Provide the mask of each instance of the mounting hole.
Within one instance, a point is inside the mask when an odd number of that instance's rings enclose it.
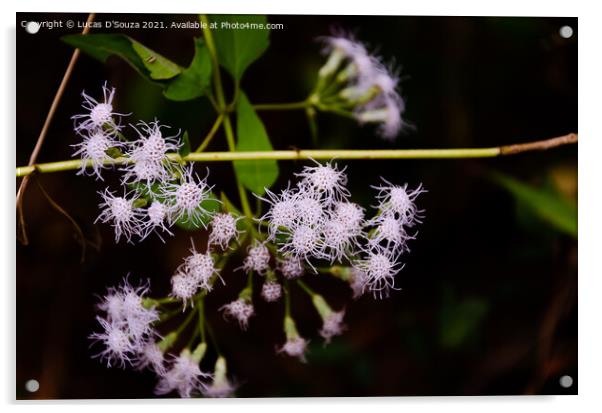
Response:
[[[566,26],[562,26],[559,30],[559,35],[563,38],[567,39],[572,37],[573,35],[573,30],[571,26],[565,25]]]
[[[25,388],[28,392],[33,393],[38,391],[40,386],[39,382],[38,381],[34,379],[29,379],[25,384]]]
[[[568,375],[565,375],[561,377],[559,381],[560,385],[564,388],[570,388],[573,384],[573,379],[572,377]]]

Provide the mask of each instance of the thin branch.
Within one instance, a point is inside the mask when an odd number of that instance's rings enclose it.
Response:
[[[170,159],[175,160],[204,162],[211,162],[249,160],[305,160],[309,159],[320,160],[338,159],[357,160],[382,159],[443,159],[486,158],[513,155],[526,152],[544,150],[569,144],[577,143],[577,134],[572,133],[564,136],[528,143],[485,148],[438,149],[382,150],[298,150],[274,151],[238,152],[214,152],[192,153],[184,157],[173,153],[167,155]],[[16,176],[21,177],[29,175],[33,172],[46,173],[80,169],[84,163],[89,167],[92,163],[76,159],[71,160],[18,167],[16,171]],[[126,164],[131,161],[126,158],[109,159],[105,165],[119,165]]]
[[[30,156],[28,165],[34,165],[37,159],[55,113],[72,73],[80,53],[80,49],[75,49],[72,55],[69,63],[66,69],[61,82],[53,100],[38,138],[35,146]],[[16,198],[16,204],[17,212],[19,217],[20,239],[25,246],[28,242],[22,208],[23,197],[29,181],[27,175],[22,181],[19,187]],[[90,13],[88,17],[87,22],[82,32],[85,36],[89,31],[91,26],[90,22],[94,21],[95,13]]]

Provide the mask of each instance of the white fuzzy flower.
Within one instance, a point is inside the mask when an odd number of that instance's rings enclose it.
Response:
[[[100,221],[104,223],[110,222],[114,228],[116,242],[119,242],[122,235],[126,238],[130,243],[133,235],[139,235],[144,225],[142,218],[143,214],[141,209],[134,206],[134,204],[137,199],[135,195],[128,199],[126,194],[122,197],[117,197],[107,189],[99,193],[102,197],[103,201],[100,205],[103,210],[95,222]]]
[[[246,272],[254,271],[262,275],[269,269],[270,253],[266,245],[256,240],[249,248],[242,267]]]
[[[304,267],[302,261],[297,258],[293,256],[286,256],[283,260],[279,261],[279,269],[282,275],[289,280],[297,278],[304,274]]]
[[[111,157],[105,152],[110,148],[124,146],[103,130],[99,129],[82,134],[83,139],[82,142],[71,146],[76,149],[73,155],[82,159],[82,165],[77,175],[87,174],[88,163],[90,163],[92,168],[90,174],[96,175],[97,179],[103,180],[101,174],[101,170],[105,168],[105,162],[111,161]]]
[[[160,375],[160,379],[154,392],[160,395],[169,393],[175,390],[181,397],[188,398],[206,389],[206,385],[202,380],[210,378],[211,375],[200,370],[199,363],[188,350],[184,350],[180,355],[174,358],[170,367],[164,374]]]
[[[250,317],[254,315],[254,309],[253,304],[243,299],[240,298],[232,302],[221,307],[219,310],[223,311],[223,315],[225,319],[233,318],[238,321],[239,325],[242,330],[246,330],[248,326],[248,322]]]
[[[196,251],[194,243],[192,243],[192,248],[190,249],[191,255],[185,258],[183,264],[177,269],[180,274],[184,273],[193,280],[197,287],[198,288],[202,288],[209,292],[212,289],[213,279],[214,276],[219,277],[223,281],[219,275],[219,272],[215,265],[213,258],[209,252],[202,254]]]
[[[237,240],[240,232],[237,228],[237,222],[239,218],[235,218],[231,213],[218,213],[213,216],[211,223],[211,232],[209,236],[209,245],[218,245],[223,249],[227,249],[229,244],[233,240]]]
[[[102,88],[103,92],[103,98],[100,102],[83,92],[82,93],[83,101],[82,106],[88,113],[71,116],[75,123],[75,132],[80,133],[86,130],[93,130],[105,127],[112,131],[117,131],[121,128],[115,120],[115,116],[124,116],[124,114],[114,113],[112,105],[115,93],[115,88],[108,88],[105,82]]]
[[[263,283],[261,295],[265,301],[270,302],[274,302],[280,299],[282,295],[282,286],[277,282],[271,281],[267,281]]]
[[[364,222],[364,209],[355,203],[349,202],[337,202],[334,207],[333,218],[345,223],[347,226],[349,232],[355,235],[360,235]]]
[[[383,212],[395,213],[403,225],[411,226],[416,223],[420,223],[422,211],[417,209],[414,200],[422,193],[426,192],[420,184],[415,190],[409,190],[407,183],[402,186],[395,185],[382,178],[386,185],[376,186],[372,186],[379,191],[377,198],[379,201],[377,208]]]
[[[134,342],[122,324],[110,322],[103,318],[96,317],[103,330],[101,333],[93,333],[88,337],[96,342],[100,342],[105,347],[102,351],[94,356],[106,362],[108,367],[115,365],[119,367],[124,368],[127,364],[131,364],[137,351],[139,350],[138,343]]]
[[[167,371],[164,362],[164,355],[158,344],[154,341],[150,341],[143,344],[137,355],[133,364],[136,369],[141,370],[148,368],[160,376],[165,374]]]
[[[294,202],[297,218],[300,223],[313,226],[318,225],[324,220],[324,211],[323,206],[319,199],[316,198],[317,194],[313,192],[303,192],[296,196]]]
[[[339,97],[349,105],[354,105],[354,114],[359,123],[375,123],[380,125],[379,130],[381,136],[386,139],[392,139],[397,136],[403,125],[401,116],[405,108],[404,103],[397,90],[399,81],[398,76],[384,65],[379,57],[369,54],[364,46],[350,36],[343,35],[324,38],[327,45],[326,52],[331,54],[329,60],[323,69],[329,72],[334,72],[342,66],[343,61],[347,61],[348,65],[340,71],[339,78],[347,81],[347,85],[339,93]]]
[[[170,217],[174,222],[182,219],[186,222],[190,222],[197,226],[200,225],[207,227],[203,219],[211,214],[200,204],[210,198],[210,192],[212,188],[208,186],[205,179],[201,180],[194,172],[194,165],[192,162],[187,168],[183,168],[180,182],[174,183],[167,183],[161,186],[161,197],[165,199],[170,206]]]
[[[376,248],[367,252],[367,256],[356,262],[355,267],[360,271],[365,272],[364,287],[372,291],[374,296],[380,298],[387,297],[391,289],[399,289],[395,287],[395,276],[404,266],[397,261],[398,254],[393,251],[382,248]]]
[[[173,233],[168,229],[169,217],[169,209],[166,205],[159,201],[155,200],[151,204],[146,210],[146,219],[143,224],[141,232],[142,239],[146,238],[151,232],[155,231],[161,240],[164,241],[158,231],[159,230],[173,236]]]
[[[365,292],[366,283],[367,281],[367,274],[358,268],[352,267],[349,280],[349,284],[353,292],[353,299],[357,299],[362,296]]]
[[[133,343],[142,343],[147,337],[151,337],[156,334],[151,325],[159,319],[158,311],[154,307],[148,308],[143,305],[143,298],[148,292],[149,288],[148,281],[137,286],[132,286],[128,281],[126,277],[118,288],[110,288],[98,306],[100,310],[106,312],[106,318],[109,323],[122,329],[131,339]]]
[[[415,238],[409,235],[408,235],[403,226],[403,221],[401,218],[397,218],[394,214],[386,212],[374,218],[370,223],[376,226],[369,240],[369,244],[374,247],[382,244],[386,249],[394,251],[408,251],[407,240]]]
[[[302,225],[298,225],[291,229],[291,234],[288,240],[283,243],[278,249],[286,256],[291,256],[297,259],[304,260],[313,268],[312,263],[308,260],[312,257],[318,258],[323,256],[323,249],[324,244],[321,232],[312,226],[303,224]]]
[[[347,177],[345,173],[345,168],[338,170],[336,164],[333,165],[329,162],[323,165],[314,161],[318,166],[308,166],[304,167],[301,173],[295,174],[303,179],[299,186],[316,193],[321,198],[325,205],[329,205],[334,202],[343,200],[351,196],[345,186],[347,182]]]
[[[172,276],[171,280],[172,290],[170,295],[180,300],[185,304],[188,303],[198,290],[199,284],[195,278],[191,275],[185,272],[178,271]]]
[[[295,194],[289,189],[283,190],[279,196],[267,189],[266,190],[267,198],[256,196],[271,206],[268,212],[260,218],[260,221],[267,221],[269,225],[269,239],[273,240],[278,232],[282,228],[287,228],[293,225],[297,216],[297,210],[295,206]]]
[[[138,125],[142,131],[134,127],[139,135],[139,139],[131,143],[127,155],[133,161],[121,169],[126,172],[123,178],[124,183],[140,182],[146,181],[148,185],[155,180],[168,180],[177,168],[165,155],[169,152],[176,152],[179,148],[180,144],[176,137],[163,137],[160,126],[158,120],[149,124],[141,121]]]
[[[307,349],[308,341],[303,338],[299,336],[295,336],[288,339],[277,351],[279,353],[284,353],[290,356],[299,358],[302,362],[306,362],[305,355]]]
[[[322,249],[322,256],[332,262],[336,261],[340,261],[343,257],[347,257],[351,250],[355,235],[351,230],[352,228],[344,221],[337,219],[331,219],[324,223],[325,224],[321,227],[323,240]]]
[[[327,316],[323,318],[323,323],[322,327],[320,331],[320,335],[324,338],[327,343],[335,336],[340,335],[346,328],[343,322],[345,311],[343,310],[339,312],[330,312]]]

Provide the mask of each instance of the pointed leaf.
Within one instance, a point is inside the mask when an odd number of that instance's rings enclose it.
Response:
[[[495,181],[514,195],[514,197],[524,205],[529,208],[541,219],[552,225],[558,230],[576,238],[578,232],[577,217],[577,207],[570,202],[560,194],[549,189],[536,188],[525,184],[509,176],[499,173],[495,173],[491,175]]]
[[[144,77],[152,81],[161,80],[172,78],[181,73],[181,68],[173,62],[150,49],[133,39],[123,34],[92,34],[82,35],[79,34],[75,35],[66,35],[61,38],[64,42],[79,49],[94,58],[104,63],[110,55],[117,55],[129,64]]]
[[[204,95],[210,84],[212,69],[210,57],[208,50],[201,37],[194,40],[195,46],[195,54],[191,63],[183,72],[168,83],[164,91],[164,95],[169,99],[176,101],[181,101],[190,100]]]
[[[189,139],[188,133],[189,132],[185,131],[181,139],[182,140],[182,144],[178,151],[179,155],[183,157],[187,156],[191,151],[191,147]]]
[[[263,123],[256,113],[245,94],[241,92],[237,107],[237,134],[238,140],[236,148],[237,151],[271,151],[272,147]],[[265,192],[264,188],[268,188],[276,181],[279,171],[276,160],[246,160],[244,161],[234,161],[234,167],[237,175],[241,183],[248,189],[256,194],[261,195]]]
[[[214,22],[218,25],[212,32],[216,45],[219,63],[239,82],[245,70],[266,51],[269,45],[269,30],[266,29],[267,21],[266,16],[258,15],[214,15],[209,16],[210,22]]]

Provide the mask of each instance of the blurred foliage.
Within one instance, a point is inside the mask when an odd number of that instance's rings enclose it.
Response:
[[[491,175],[492,179],[511,193],[516,199],[520,207],[529,210],[539,218],[543,220],[558,230],[575,238],[577,237],[577,210],[576,205],[572,203],[560,192],[554,187],[546,187],[536,188],[523,183],[507,175],[494,171]]]

